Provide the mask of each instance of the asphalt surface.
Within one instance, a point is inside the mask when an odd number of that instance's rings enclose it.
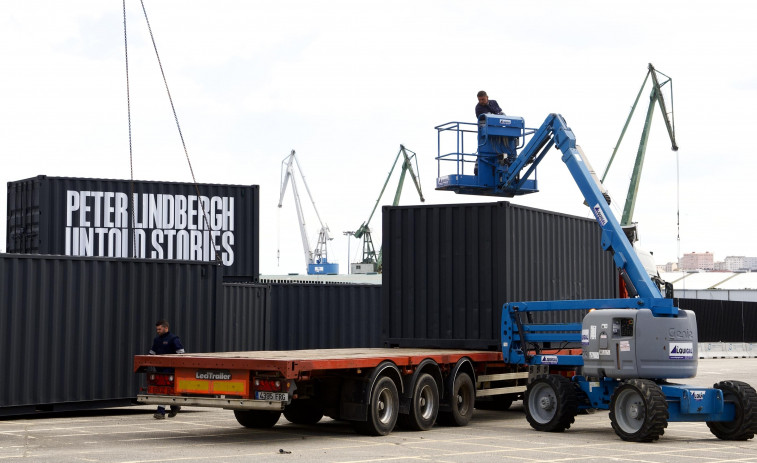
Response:
[[[436,426],[426,433],[397,430],[385,437],[368,437],[356,434],[349,424],[326,419],[314,426],[293,425],[282,418],[274,428],[263,430],[245,429],[237,423],[231,411],[197,408],[185,409],[175,418],[158,421],[152,418],[153,409],[142,406],[73,413],[40,415],[0,420],[0,462],[30,461],[37,462],[210,462],[215,463],[308,461],[317,462],[563,462],[586,461],[686,463],[729,462],[757,462],[757,443],[755,439],[743,442],[722,441],[714,437],[704,423],[670,423],[659,442],[644,444],[623,442],[612,432],[607,411],[578,416],[574,425],[564,433],[540,433],[531,429],[526,420],[521,403],[504,412],[477,410],[469,426],[460,428]],[[698,377],[684,382],[695,385],[710,386],[719,380],[734,379],[757,385],[757,358],[700,360]]]

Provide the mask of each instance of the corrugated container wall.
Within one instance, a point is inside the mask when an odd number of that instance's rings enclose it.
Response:
[[[6,251],[10,253],[46,254],[122,258],[130,257],[203,261],[221,260],[224,265],[224,274],[257,278],[259,271],[259,186],[249,186],[138,181],[38,176],[8,183],[8,193]],[[207,219],[203,221],[203,210]]]
[[[231,283],[223,282],[223,302],[222,309],[219,313],[216,329],[216,351],[230,352],[268,350],[270,343],[271,317],[271,289],[270,285],[250,283]]]
[[[133,355],[148,353],[155,334],[155,322],[162,317],[170,321],[172,332],[178,334],[189,352],[216,351],[216,307],[220,306],[221,266],[212,264],[192,262],[0,254],[0,369],[3,373],[0,391],[0,415],[31,413],[37,411],[72,409],[123,404],[136,396],[142,378],[132,373]]]
[[[516,301],[613,298],[618,296],[618,279],[611,255],[600,248],[600,229],[593,220],[515,205],[508,202],[491,203],[392,207],[383,207],[383,333],[388,346],[412,347],[469,348],[498,350],[500,341],[500,318],[503,304]],[[581,321],[582,313],[554,313],[543,321]]]
[[[676,298],[674,302],[678,308],[695,311],[697,322],[698,342],[736,342],[753,343],[757,342],[757,302],[695,299]]]
[[[363,347],[381,347],[383,343],[381,337],[381,285],[349,285],[271,284],[271,341],[268,348],[276,350],[313,349]]]

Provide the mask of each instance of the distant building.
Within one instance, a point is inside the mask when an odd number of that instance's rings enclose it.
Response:
[[[737,256],[729,256],[725,258],[723,263],[725,266],[725,270],[730,271],[753,271],[757,270],[757,257]]]
[[[679,266],[677,263],[673,262],[669,262],[661,265],[657,265],[658,272],[665,272],[669,273],[671,272],[675,272],[679,270]]]
[[[731,271],[727,262],[723,261],[718,261],[714,262],[714,268],[712,268],[716,271]]]
[[[709,252],[699,253],[693,252],[684,254],[679,263],[680,270],[686,271],[693,270],[714,270],[714,255]]]
[[[746,256],[727,256],[723,262],[725,266],[725,270],[730,271],[736,271],[740,270],[744,268]]]

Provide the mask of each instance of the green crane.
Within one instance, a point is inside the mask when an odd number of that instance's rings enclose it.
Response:
[[[621,226],[627,227],[632,225],[632,219],[647,145],[653,113],[656,104],[659,104],[672,145],[672,150],[677,152],[678,148],[675,138],[675,130],[672,105],[672,78],[655,69],[653,65],[649,63],[646,77],[638,94],[601,180],[604,181],[627,129],[643,90],[650,76],[652,80],[652,88],[649,104],[631,179],[621,220]],[[662,87],[670,83],[671,111],[669,114],[663,96]],[[666,78],[661,83],[658,78],[658,74]]]
[[[399,151],[392,166],[374,207],[369,217],[353,234],[355,238],[363,240],[363,247],[361,264],[367,264],[368,270],[375,272],[381,272],[382,268],[382,253],[380,248],[377,256],[372,239],[369,225],[374,214],[377,208],[394,170],[401,155],[403,160],[402,164],[400,177],[394,199],[392,205],[397,206],[400,199],[405,178],[408,171],[414,183],[422,202],[425,202],[418,176],[413,169],[411,160],[415,160],[416,170],[418,170],[416,153],[406,148],[401,143]]]

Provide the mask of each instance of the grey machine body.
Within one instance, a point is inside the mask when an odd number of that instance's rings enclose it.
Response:
[[[627,379],[634,378],[687,378],[696,376],[698,359],[697,334],[696,318],[694,312],[680,309],[677,317],[655,317],[649,309],[603,309],[589,312],[584,319],[582,325],[582,354],[584,362],[583,374],[588,377]]]

